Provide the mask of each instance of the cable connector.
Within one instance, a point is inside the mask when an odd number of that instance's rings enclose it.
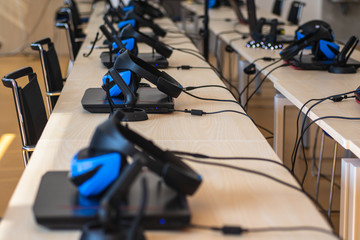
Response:
[[[268,61],[274,61],[277,59],[269,57],[265,57],[261,60]]]
[[[188,91],[196,89],[196,87],[191,86],[183,88],[184,91]]]
[[[180,111],[186,113],[190,113],[192,115],[199,116],[203,116],[201,115],[205,114],[207,113],[202,110],[195,109],[187,110],[189,109],[185,109],[183,110],[174,110],[176,111]]]
[[[204,114],[206,113],[202,111],[204,110],[192,109],[190,111],[191,115],[202,116]]]
[[[250,64],[246,67],[244,69],[244,73],[248,75],[251,75],[256,73],[256,68],[255,64],[251,63],[253,64]]]
[[[330,101],[331,100],[334,102],[339,102],[343,100],[343,99],[347,99],[349,97],[346,95],[337,95],[339,96],[334,96],[330,97]]]
[[[179,70],[180,69],[185,70],[189,70],[193,67],[189,65],[180,65],[182,66],[178,66],[177,69]]]
[[[224,226],[220,229],[223,234],[228,235],[239,235],[243,234],[243,233],[248,231],[248,230],[243,228],[239,226]]]

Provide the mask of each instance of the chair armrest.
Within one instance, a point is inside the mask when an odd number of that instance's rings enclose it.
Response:
[[[35,145],[26,145],[22,147],[22,149],[29,152],[33,152],[35,149]]]
[[[61,92],[62,91],[57,91],[53,92],[46,92],[46,95],[51,97],[56,96],[60,96]]]

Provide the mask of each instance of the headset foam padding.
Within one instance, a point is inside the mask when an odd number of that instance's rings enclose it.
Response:
[[[92,152],[88,147],[78,152],[73,158],[71,162],[71,169],[70,174],[71,180],[78,188],[80,194],[87,197],[101,194],[109,185],[113,183],[118,176],[119,176],[122,164],[122,159],[121,154],[116,152],[108,153],[101,155],[95,155],[94,157]]]
[[[136,20],[134,19],[128,19],[130,20],[120,21],[118,24],[118,28],[121,29],[128,24],[131,24],[135,29],[136,27]]]
[[[139,86],[140,78],[135,74],[134,74],[130,71],[122,71],[124,72],[120,72],[119,74],[126,84],[128,85],[132,92],[136,92]],[[111,97],[120,97],[120,96],[122,92],[120,88],[115,83],[109,73],[107,73],[102,77],[103,86],[107,84],[107,78],[109,82],[109,92]]]

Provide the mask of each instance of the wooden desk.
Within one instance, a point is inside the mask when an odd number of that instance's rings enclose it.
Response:
[[[349,91],[356,90],[360,83],[359,73],[353,74],[332,74],[325,71],[303,71],[295,70],[290,67],[286,67],[277,70],[270,74],[268,78],[274,83],[274,87],[297,107],[301,108],[304,103],[310,99],[315,98],[320,98]],[[360,158],[359,146],[355,146],[354,142],[360,139],[360,121],[350,121],[338,120],[327,120],[316,123],[321,127],[346,149],[350,150]],[[320,117],[332,115],[352,117],[360,117],[359,106],[352,98],[338,103],[334,103],[330,101],[322,103],[311,111],[309,117],[314,120]],[[231,40],[240,36],[236,33],[228,33],[226,34],[221,34],[220,38],[228,44],[239,54],[248,61],[251,62],[258,58],[267,57],[280,58],[279,51],[272,51],[268,50],[247,48],[245,45],[249,39],[239,39],[231,43]],[[234,24],[223,21],[210,21],[210,29],[216,37],[221,32],[234,30]],[[224,16],[225,10],[221,9],[217,12],[213,11],[212,16],[218,20],[220,16]],[[258,69],[261,69],[269,63],[260,60],[256,64]],[[235,28],[241,32],[247,32],[247,26],[239,25]],[[351,57],[360,60],[360,52],[355,52]],[[267,74],[273,67],[264,70],[263,74]],[[187,8],[199,11],[199,9],[192,6]],[[290,33],[294,28],[286,28],[286,31]],[[308,109],[304,107],[304,113]],[[276,66],[282,64],[282,62],[275,65]]]
[[[356,90],[360,84],[359,73],[353,74],[332,74],[325,71],[302,71],[296,70],[290,67],[286,67],[277,70],[270,74],[268,77],[273,83],[276,90],[290,102],[300,109],[309,99],[326,97],[332,95]],[[265,57],[280,58],[279,51],[272,51],[260,49],[250,49],[245,47],[246,42],[250,39],[238,39],[232,42],[232,40],[238,38],[240,34],[232,33],[220,34],[223,32],[234,30],[234,24],[225,21],[219,21],[220,17],[229,16],[224,14],[226,10],[220,9],[217,11],[213,11],[211,17],[216,19],[216,21],[210,21],[210,29],[215,39],[218,35],[225,45],[230,44],[233,49],[244,59],[251,62],[259,58]],[[315,122],[344,148],[349,150],[354,153],[357,157],[360,157],[359,147],[360,129],[360,121],[350,120],[328,119]],[[341,116],[353,118],[360,118],[359,106],[354,99],[348,99],[335,103],[328,100],[313,108],[309,115],[310,119],[315,120],[321,117],[328,116]],[[354,220],[349,226],[349,230],[344,230],[344,222],[348,214],[352,215],[359,211],[353,203],[353,209],[348,209],[347,213],[341,212],[341,232],[351,232],[351,226],[357,226]],[[356,182],[351,183],[349,179],[355,180],[357,178],[345,175],[342,178],[343,189],[347,189],[353,187]],[[279,140],[283,134],[282,130],[274,127],[275,141],[278,145]],[[202,13],[200,9],[183,3],[184,7],[198,14]],[[244,32],[248,31],[247,26],[237,24],[236,29],[240,32]],[[259,70],[266,66],[269,62],[257,61],[256,66]],[[360,53],[357,51],[352,54],[352,58],[360,60]],[[286,34],[290,34],[294,32],[294,28],[285,27]],[[342,210],[344,210],[343,205],[348,199],[344,200],[346,193],[342,192]],[[359,238],[360,234],[352,232],[352,234],[342,236],[346,237],[350,236]],[[273,67],[263,71],[266,75]],[[309,107],[305,107],[303,112],[307,111]],[[279,156],[283,155],[278,151]],[[276,111],[275,116],[279,115]],[[278,63],[277,66],[283,63]],[[351,201],[355,202],[353,198]]]
[[[108,117],[108,114],[89,114],[81,108],[80,100],[86,88],[101,86],[100,80],[107,70],[101,66],[99,58],[100,50],[95,50],[89,58],[82,57],[99,26],[104,9],[102,2],[98,2],[88,27],[88,37],[79,53],[73,69],[27,168],[16,189],[0,226],[0,239],[79,239],[81,231],[51,231],[35,224],[32,208],[41,177],[48,170],[68,170],[72,156],[81,148],[87,146],[95,128]],[[308,198],[301,193],[263,177],[224,168],[188,163],[203,176],[204,182],[194,196],[188,198],[192,212],[192,223],[219,226],[224,224],[239,225],[250,228],[257,227],[300,226],[314,226],[330,230],[329,226]],[[218,156],[232,156],[265,157],[281,162],[263,136],[247,117],[229,113],[199,117],[176,113],[159,115],[149,115],[149,120],[144,122],[130,123],[130,127],[153,141],[164,149],[182,150]],[[223,84],[211,70],[193,70],[189,71],[170,69],[166,71],[184,86],[207,84]],[[204,230],[191,230],[182,231],[147,231],[146,236],[150,239],[229,239],[217,233]],[[291,184],[296,184],[294,178],[283,168],[274,164],[255,161],[220,161],[236,166],[254,170],[269,174]],[[300,231],[296,232],[276,232],[245,234],[241,238],[248,239],[336,239],[326,234],[309,231]],[[231,103],[221,103],[200,101],[183,94],[175,100],[175,109],[193,108],[209,111],[228,109],[241,111],[240,107]],[[190,63],[194,66],[208,66],[197,58],[175,51],[169,61],[172,66]],[[231,99],[230,95],[226,90],[212,89],[200,89],[192,92],[200,96]],[[169,20],[160,20],[162,26],[170,25]],[[190,44],[185,44],[181,46],[196,49]],[[175,41],[166,37],[165,42]]]

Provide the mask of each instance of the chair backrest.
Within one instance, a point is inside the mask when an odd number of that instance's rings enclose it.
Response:
[[[76,38],[81,38],[85,37],[85,35],[82,29],[81,22],[81,20],[76,10],[70,5],[70,6],[60,8],[57,12],[62,18],[66,18]]]
[[[281,16],[283,7],[284,0],[275,0],[273,6],[272,13],[276,15]]]
[[[56,27],[65,29],[68,43],[69,54],[70,58],[71,61],[74,62],[77,55],[81,46],[81,44],[80,42],[76,42],[76,38],[71,28],[70,27],[69,22],[65,20],[64,20],[60,22],[56,22]]]
[[[288,19],[287,19],[289,22],[294,24],[297,25],[299,24],[302,14],[303,9],[306,4],[303,2],[297,1],[293,1],[291,4],[290,10],[289,12]]]
[[[50,38],[45,38],[38,41],[31,43],[30,45],[33,50],[38,50],[40,56],[43,73],[45,83],[45,87],[47,92],[49,107],[49,112],[51,112],[55,105],[57,101],[58,97],[54,93],[62,91],[63,85],[63,80],[61,70],[57,54],[53,43]]]
[[[36,73],[34,73],[31,67],[26,67],[6,75],[1,79],[5,87],[12,88],[14,97],[15,104],[21,135],[23,146],[28,146],[35,145],[40,137],[45,126],[47,122],[46,112],[42,97],[40,88],[37,79]],[[17,80],[23,77],[28,77],[28,83],[23,87],[19,87]]]
[[[80,13],[77,6],[76,2],[73,0],[65,0],[65,4],[68,6],[71,11],[72,15],[72,18],[74,22],[74,25],[78,27],[81,25],[82,21],[80,15]]]

